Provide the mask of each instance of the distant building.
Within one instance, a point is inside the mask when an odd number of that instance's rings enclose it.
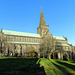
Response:
[[[16,53],[19,57],[20,55],[25,56],[26,52],[30,51],[27,49],[31,47],[35,48],[35,49],[39,56],[39,46],[41,42],[43,37],[48,35],[54,39],[55,47],[56,51],[57,51],[55,55],[56,55],[56,58],[61,59],[65,59],[65,55],[69,57],[67,58],[74,59],[75,55],[75,47],[71,46],[73,45],[68,44],[68,42],[67,38],[64,37],[54,36],[49,32],[49,25],[46,25],[46,23],[43,15],[42,8],[41,11],[40,20],[39,27],[37,29],[37,34],[28,33],[22,32],[11,31],[7,30],[2,30],[1,28],[0,37],[0,38],[2,42],[2,46],[5,46],[6,47],[5,50],[6,48],[5,53],[6,55],[8,52],[12,52],[9,54],[14,56]],[[61,55],[60,50],[62,50],[63,48],[64,52],[63,55],[62,53]],[[6,41],[7,42],[3,42],[4,38]]]

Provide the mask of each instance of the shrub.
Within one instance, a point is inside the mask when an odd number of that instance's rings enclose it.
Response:
[[[27,54],[27,56],[32,57],[36,57],[37,56],[37,52],[33,51],[35,50],[30,50]]]

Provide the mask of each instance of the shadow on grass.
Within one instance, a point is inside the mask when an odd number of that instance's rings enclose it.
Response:
[[[3,58],[3,59],[0,59],[0,75],[15,75],[16,74],[16,75],[24,75],[25,74],[25,75],[47,75],[45,73],[43,65],[41,68],[39,63],[38,64],[35,63],[38,61],[38,58],[22,58],[20,57],[20,58],[18,57],[18,58]],[[40,62],[40,61],[39,61]]]
[[[72,65],[65,62],[57,61],[56,62],[69,68],[70,68],[75,71],[75,65]]]
[[[75,59],[74,61],[73,59],[71,63],[75,63]]]
[[[58,64],[56,64],[56,63],[51,61],[56,67],[66,75],[73,75],[71,73],[66,70],[66,68],[62,67]]]

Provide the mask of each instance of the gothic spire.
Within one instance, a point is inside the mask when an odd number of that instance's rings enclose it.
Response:
[[[40,21],[39,25],[42,26],[42,25],[46,25],[45,19],[44,18],[42,8],[41,10]]]

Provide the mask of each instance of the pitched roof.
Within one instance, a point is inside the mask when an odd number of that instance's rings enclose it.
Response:
[[[65,40],[65,38],[64,37],[54,36],[53,35],[53,39],[60,40]]]
[[[21,36],[34,37],[41,38],[40,34],[35,34],[22,32],[12,31],[6,30],[2,30],[3,35],[4,34],[11,35]]]
[[[23,32],[12,31],[6,30],[2,30],[2,33],[8,35],[12,35],[21,36],[34,37],[41,38],[40,34],[36,34]],[[53,35],[53,39],[60,40],[65,40],[65,38],[64,37],[54,36]]]
[[[61,46],[70,46],[67,44],[56,44],[54,45]]]
[[[29,42],[15,42],[9,41],[6,43],[11,43],[22,44],[39,44],[41,43]]]

